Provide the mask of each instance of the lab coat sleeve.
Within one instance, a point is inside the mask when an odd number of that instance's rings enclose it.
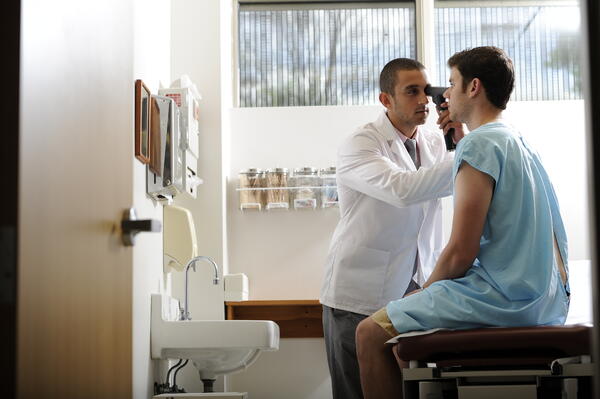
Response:
[[[432,167],[422,167],[415,171],[403,169],[383,154],[381,149],[376,139],[368,134],[357,134],[352,137],[341,146],[338,155],[337,178],[339,183],[357,191],[390,204],[397,207],[406,207],[430,200],[447,196],[452,193],[452,172],[453,160],[449,158],[443,159]]]

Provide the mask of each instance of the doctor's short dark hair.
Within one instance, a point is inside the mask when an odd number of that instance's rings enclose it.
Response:
[[[502,49],[492,46],[485,46],[464,50],[453,55],[448,61],[448,67],[456,67],[462,76],[463,82],[463,86],[462,90],[465,91],[469,82],[476,78],[480,79],[485,89],[487,99],[495,106],[500,109],[504,110],[512,92],[514,87],[514,69],[512,61]]]
[[[382,70],[380,74],[380,91],[394,96],[394,88],[396,84],[396,72],[403,70],[423,70],[426,68],[420,62],[412,59],[404,58],[397,58],[387,63]]]

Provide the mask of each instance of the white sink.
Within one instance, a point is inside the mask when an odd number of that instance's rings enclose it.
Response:
[[[177,321],[179,312],[178,301],[173,298],[157,294],[152,294],[152,301],[151,350],[153,359],[190,359],[199,371],[201,379],[214,379],[216,375],[227,374],[244,370],[256,360],[261,351],[274,351],[279,349],[279,326],[272,321],[244,320],[199,320]]]

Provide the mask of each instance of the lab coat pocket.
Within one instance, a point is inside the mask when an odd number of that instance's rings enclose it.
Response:
[[[367,308],[375,310],[382,306],[381,301],[388,267],[390,260],[390,252],[361,246],[356,247],[345,247],[339,257],[337,270],[337,281],[335,285],[337,287],[340,301],[349,304],[365,309]]]
[[[433,271],[438,260],[441,254],[442,250],[435,250],[426,256],[423,255],[423,253],[420,253],[421,258],[420,259],[421,262],[420,265],[422,276],[425,281],[420,282],[421,284],[425,282],[429,277]]]

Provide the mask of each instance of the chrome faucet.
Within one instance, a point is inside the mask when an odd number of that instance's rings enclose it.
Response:
[[[204,260],[212,264],[214,268],[215,275],[213,280],[213,284],[217,285],[219,281],[218,272],[218,267],[216,263],[210,257],[204,256],[198,256],[191,259],[187,264],[185,268],[185,289],[184,308],[181,312],[180,316],[180,320],[191,320],[189,310],[188,287],[188,272],[191,267],[196,272],[196,262],[200,260]]]

